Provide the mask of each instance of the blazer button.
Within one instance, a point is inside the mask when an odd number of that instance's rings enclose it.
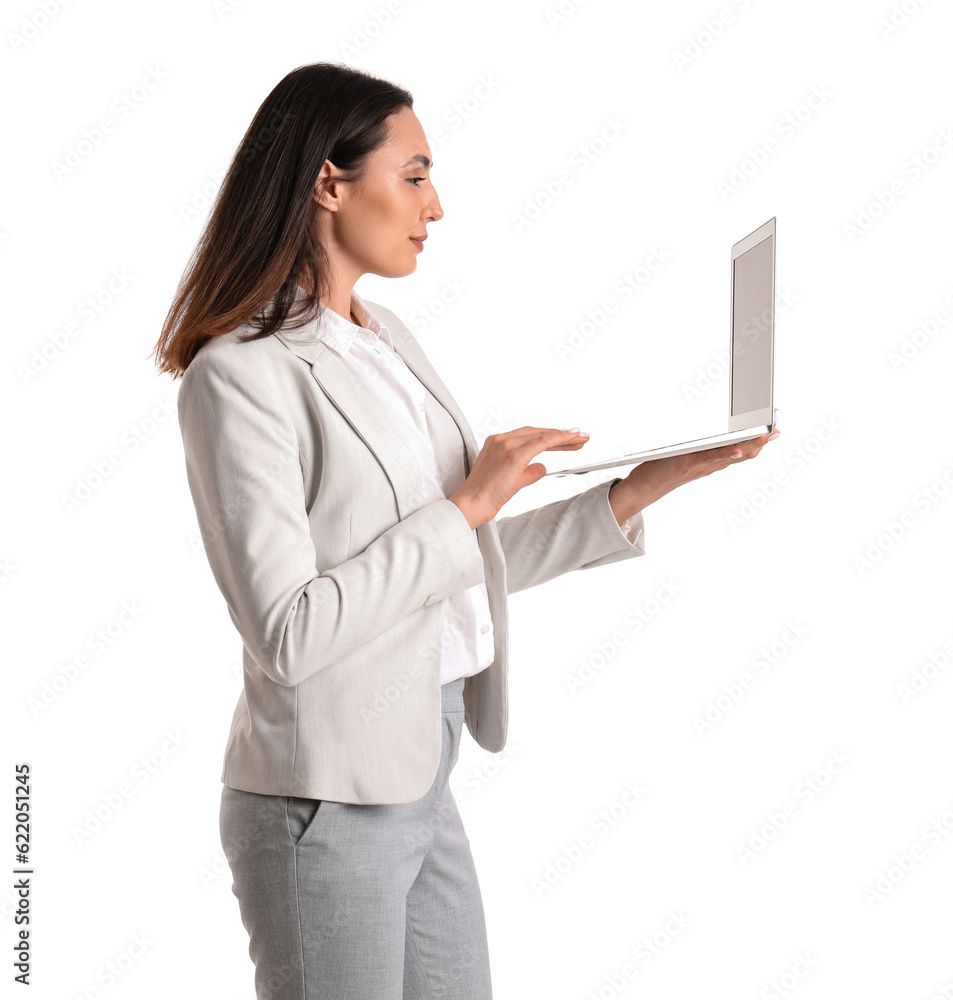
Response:
[[[483,624],[480,629],[481,633],[486,634],[489,630],[490,626],[486,624]]]

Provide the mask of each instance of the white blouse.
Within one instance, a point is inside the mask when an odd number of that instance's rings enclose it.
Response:
[[[464,444],[456,422],[395,351],[389,331],[370,312],[357,294],[352,292],[352,308],[355,316],[362,318],[364,325],[358,326],[322,304],[315,333],[335,354],[357,382],[374,392],[385,405],[417,456],[421,474],[420,507],[453,495],[465,483]],[[441,646],[441,684],[476,673],[490,665],[495,655],[493,630],[485,582],[481,583],[444,599],[445,623]]]

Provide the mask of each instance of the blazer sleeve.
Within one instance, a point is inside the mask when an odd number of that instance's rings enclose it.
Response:
[[[496,519],[507,568],[507,592],[512,593],[538,585],[568,571],[598,567],[644,554],[644,519],[641,511],[628,519],[626,530],[619,526],[608,500],[608,492],[619,476],[574,496],[514,516]]]
[[[215,579],[227,603],[229,614],[253,660],[269,678],[280,685],[292,686],[369,640],[384,633],[407,614],[484,581],[484,563],[476,536],[461,510],[447,498],[425,505],[381,534],[359,554],[336,566],[319,570],[308,516],[297,438],[274,373],[261,364],[253,374],[228,351],[199,352],[182,377],[177,403],[189,485],[204,546]]]

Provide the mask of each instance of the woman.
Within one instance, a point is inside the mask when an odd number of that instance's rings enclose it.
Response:
[[[430,177],[430,150],[407,91],[358,70],[324,62],[295,69],[269,94],[241,142],[156,345],[160,369],[182,377],[178,405],[189,483],[210,565],[243,642],[244,685],[231,725],[222,777],[221,834],[254,963],[258,998],[480,998],[492,996],[483,908],[467,837],[448,786],[464,723],[480,746],[498,752],[506,738],[506,595],[573,571],[642,555],[642,509],[677,486],[758,454],[766,439],[638,465],[626,476],[517,517],[495,519],[504,503],[546,472],[533,458],[544,451],[579,449],[588,436],[577,429],[525,427],[488,437],[480,452],[466,420],[406,326],[390,311],[353,293],[354,283],[367,272],[395,278],[413,272],[430,224],[444,215]]]

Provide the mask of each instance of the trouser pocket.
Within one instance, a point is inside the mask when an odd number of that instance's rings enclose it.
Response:
[[[293,796],[285,796],[288,830],[292,844],[296,846],[308,832],[316,817],[322,800]]]

